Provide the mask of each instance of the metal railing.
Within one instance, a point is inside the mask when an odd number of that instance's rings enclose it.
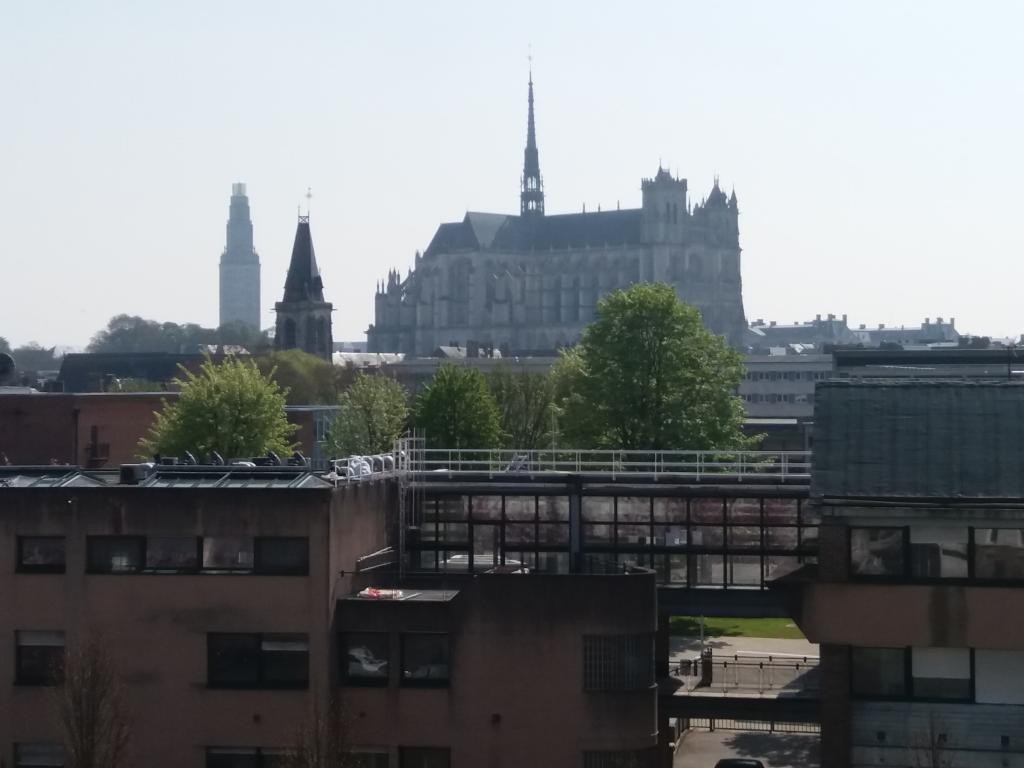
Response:
[[[663,451],[536,449],[523,450],[501,449],[419,449],[413,457],[398,463],[401,468],[414,472],[483,473],[491,475],[505,473],[581,473],[634,474],[681,477],[688,479],[755,479],[759,478],[807,480],[810,476],[811,454],[807,451]]]
[[[777,733],[820,734],[821,728],[820,724],[809,722],[803,723],[797,722],[750,720],[712,717],[710,718],[689,718],[686,724],[687,728],[698,728],[710,730],[749,731]]]
[[[734,655],[729,657],[715,656],[692,659],[679,662],[676,675],[686,681],[691,690],[698,687],[717,689],[727,692],[731,691],[763,694],[785,690],[814,693],[820,689],[819,668],[819,658],[810,656],[786,656],[768,655],[764,656]]]

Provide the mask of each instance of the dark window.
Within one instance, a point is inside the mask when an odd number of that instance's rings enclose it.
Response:
[[[344,683],[360,685],[387,685],[389,678],[389,637],[387,633],[347,633],[342,636],[342,654],[343,658],[342,679]]]
[[[912,575],[917,578],[968,578],[968,529],[956,527],[924,527],[912,526],[909,531]]]
[[[18,570],[22,572],[47,573],[65,573],[66,558],[66,539],[62,536],[24,536],[18,538]]]
[[[401,640],[402,648],[402,684],[407,685],[443,686],[448,684],[450,675],[449,664],[449,638],[448,634],[432,633],[402,634]]]
[[[366,748],[356,747],[351,755],[351,764],[352,768],[389,768],[389,755],[386,750],[368,751],[359,751]]]
[[[584,751],[583,768],[655,768],[657,752],[653,747],[649,749],[622,751]]]
[[[981,579],[1024,580],[1024,529],[1014,528],[976,528],[974,532],[974,544],[975,576]]]
[[[584,689],[590,691],[606,690],[611,691],[640,690],[654,685],[653,638],[651,634],[614,636],[583,636],[584,672]]]
[[[16,682],[20,685],[50,685],[60,681],[63,677],[64,657],[64,633],[60,631],[17,631],[16,636]]]
[[[851,574],[863,576],[904,576],[904,551],[905,529],[894,528],[851,528],[850,533]]]
[[[903,698],[909,695],[907,688],[907,649],[875,648],[852,648],[851,653],[851,689],[854,696],[886,698]]]
[[[399,747],[399,768],[450,768],[451,763],[450,752],[449,748],[425,747]]]
[[[206,768],[283,768],[286,764],[287,750],[232,747],[211,747],[206,750]]]
[[[207,571],[224,572],[247,572],[253,570],[253,539],[249,537],[203,537],[203,553],[202,568]]]
[[[145,538],[138,536],[88,536],[87,541],[87,564],[89,573],[135,573],[141,571],[144,565]]]
[[[917,699],[968,701],[971,699],[971,650],[966,648],[913,648],[911,652],[912,684],[912,696]]]
[[[63,749],[59,744],[45,743],[20,743],[15,745],[15,768],[62,768],[65,764]]]
[[[308,575],[309,569],[309,540],[305,537],[258,537],[255,541],[255,568],[258,573],[269,574],[300,575]]]
[[[231,688],[290,688],[303,689],[308,686],[308,637],[304,635],[269,635],[230,633],[209,633],[208,637],[208,685],[212,687]]]
[[[195,537],[149,537],[146,541],[146,570],[163,573],[188,572],[196,572],[199,567],[199,539]]]

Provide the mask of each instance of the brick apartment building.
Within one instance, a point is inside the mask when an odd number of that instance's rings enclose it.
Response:
[[[1024,625],[1019,620],[1024,607],[1024,497],[1024,387],[1007,383],[916,381],[884,382],[831,382],[818,386],[811,496],[821,513],[818,581],[806,586],[800,624],[810,640],[822,644],[822,755],[827,768],[936,765],[981,768],[1024,765]]]
[[[131,764],[155,768],[273,768],[305,720],[336,696],[342,701],[348,738],[366,766],[401,768],[521,765],[597,768],[655,764],[658,737],[653,657],[657,618],[655,576],[649,572],[603,576],[505,573],[449,574],[428,584],[398,583],[385,553],[395,537],[396,483],[368,482],[338,488],[301,468],[166,467],[108,473],[64,467],[0,468],[0,663],[13,673],[0,687],[0,764],[20,768],[64,765],[49,687],[67,650],[89,637],[108,647],[125,685],[132,716]],[[402,589],[396,600],[359,596],[363,586],[382,583]]]

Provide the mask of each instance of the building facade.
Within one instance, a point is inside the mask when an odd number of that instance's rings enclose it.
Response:
[[[253,229],[245,183],[234,183],[232,189],[228,221],[226,227],[226,246],[222,254],[220,264],[220,300],[219,325],[242,324],[258,330],[261,326],[260,317],[261,306],[259,257],[253,245]]]
[[[324,298],[323,283],[315,257],[308,216],[299,216],[293,248],[282,300],[275,304],[276,319],[275,348],[279,350],[299,349],[331,362],[333,350],[332,321],[333,305]]]
[[[737,198],[723,193],[717,181],[707,198],[694,204],[688,196],[687,181],[660,167],[653,178],[643,179],[641,208],[549,215],[545,209],[536,138],[532,77],[530,82],[527,140],[521,184],[519,215],[468,212],[461,222],[442,224],[405,279],[393,269],[375,293],[375,320],[368,330],[368,350],[426,356],[442,345],[483,346],[501,350],[503,354],[548,354],[576,342],[594,315],[597,300],[608,292],[640,282],[659,281],[673,284],[680,299],[699,308],[706,326],[738,347],[744,343],[746,324],[742,300]]]

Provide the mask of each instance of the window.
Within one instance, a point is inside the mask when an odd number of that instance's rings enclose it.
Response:
[[[21,743],[15,745],[15,768],[62,768],[65,764],[63,749],[59,744],[45,743]]]
[[[20,685],[49,685],[62,681],[64,662],[64,633],[60,631],[17,631],[16,636],[16,683]]]
[[[850,535],[851,574],[861,576],[902,576],[904,572],[904,528],[851,528]]]
[[[204,537],[203,541],[202,568],[207,571],[228,572],[251,571],[253,567],[254,554],[253,549],[253,539],[249,537]]]
[[[968,578],[968,529],[952,527],[921,527],[913,526],[909,529],[912,575],[917,578]]]
[[[401,635],[402,655],[402,684],[412,686],[448,686],[450,676],[449,663],[449,635],[440,633],[412,633]]]
[[[912,694],[915,699],[929,699],[967,701],[971,699],[971,650],[966,648],[913,648],[911,655],[912,681]]]
[[[1024,529],[1012,528],[976,528],[974,532],[974,544],[975,576],[981,579],[1024,580]]]
[[[387,685],[389,678],[389,637],[387,633],[346,633],[342,637],[343,666],[341,670],[343,683],[359,685]]]
[[[207,635],[208,653],[208,686],[223,688],[262,688],[305,689],[308,685],[308,636],[303,634],[269,634],[211,633]]]
[[[64,536],[18,536],[18,563],[17,570],[21,572],[44,573],[64,573],[66,562],[66,542]]]
[[[905,649],[875,648],[851,648],[851,691],[856,696],[886,698],[902,698],[908,695],[906,670],[907,654]]]
[[[146,570],[159,573],[194,572],[198,570],[199,564],[199,539],[195,537],[149,537],[146,541]]]
[[[585,751],[583,755],[583,768],[655,768],[657,752],[656,748],[647,748],[649,749],[622,751]]]
[[[654,685],[653,635],[649,634],[614,636],[583,636],[584,673],[584,690],[593,691],[607,690],[612,691],[643,690]]]
[[[389,768],[389,755],[386,748],[374,748],[357,746],[353,748],[350,756],[352,768]]]
[[[255,565],[257,573],[266,574],[295,575],[309,575],[309,540],[305,537],[258,537],[255,541]]]
[[[450,768],[451,763],[450,752],[449,748],[425,747],[399,747],[399,768]]]
[[[280,749],[228,747],[211,747],[206,750],[206,768],[279,768],[285,765],[286,750]]]
[[[137,536],[88,536],[87,541],[87,572],[100,574],[135,573],[142,570],[144,563],[145,538]]]

